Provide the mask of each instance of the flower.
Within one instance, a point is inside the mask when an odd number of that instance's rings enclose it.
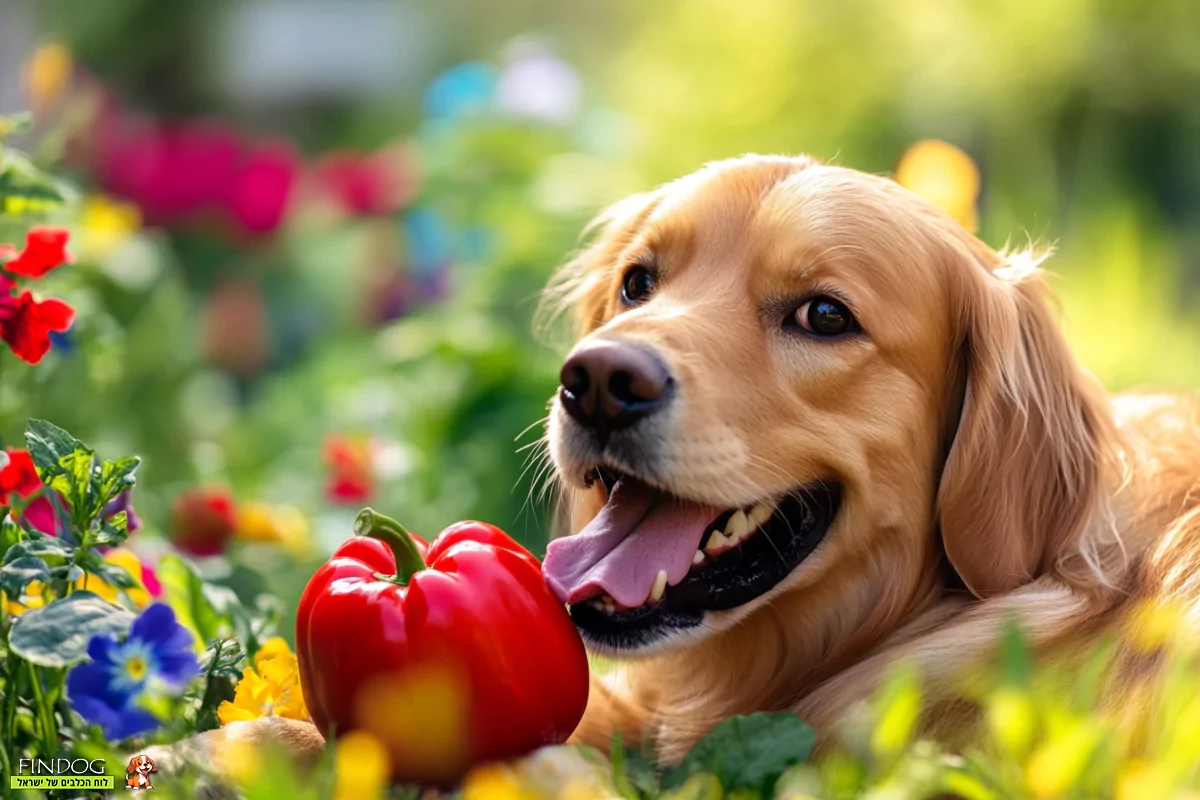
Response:
[[[155,729],[160,725],[160,720],[143,707],[145,700],[154,695],[178,696],[199,672],[192,634],[176,621],[174,611],[163,603],[153,603],[136,618],[124,642],[109,634],[93,636],[87,650],[91,661],[74,667],[68,675],[67,693],[72,706],[85,720],[100,725],[107,739],[117,741]]]
[[[68,231],[64,228],[45,226],[36,226],[27,231],[25,248],[13,257],[16,249],[9,245],[0,245],[0,258],[12,258],[3,265],[5,271],[14,275],[35,279],[40,278],[60,265],[73,263],[73,258],[65,249],[69,235]]]
[[[70,49],[58,42],[48,42],[37,47],[24,65],[24,81],[34,109],[40,110],[49,106],[62,95],[70,81],[74,66],[73,58]]]
[[[303,558],[311,554],[311,544],[307,520],[299,510],[288,506],[274,507],[261,503],[251,503],[241,507],[238,513],[237,535],[244,540],[265,543],[277,544],[297,558]]]
[[[236,505],[231,495],[224,489],[210,487],[184,492],[176,498],[172,508],[170,538],[177,548],[197,556],[211,556],[221,553],[236,530]]]
[[[120,249],[141,226],[141,213],[136,205],[120,202],[102,195],[95,195],[87,199],[82,210],[80,223],[82,236],[81,250],[83,257],[95,261],[104,261]]]
[[[976,203],[980,190],[980,173],[974,161],[962,150],[946,142],[938,140],[924,140],[914,144],[906,151],[897,167],[895,180],[953,217],[969,231],[977,227]]]
[[[229,213],[242,230],[252,235],[266,234],[275,230],[283,219],[299,170],[299,159],[289,144],[282,142],[271,142],[258,147],[247,155],[235,178],[227,201]]]
[[[44,488],[28,450],[10,448],[5,451],[9,461],[0,471],[0,507],[13,505],[13,492],[20,498],[28,498]],[[57,536],[67,532],[67,521],[60,518],[57,509],[48,494],[51,490],[47,489],[42,495],[33,499],[15,519],[23,519],[30,527],[47,534]]]
[[[235,375],[246,377],[256,374],[268,363],[272,349],[269,310],[261,289],[253,283],[230,279],[223,281],[213,288],[203,310],[202,348],[207,361]]]
[[[335,201],[346,213],[365,216],[390,214],[402,207],[415,194],[416,184],[410,156],[402,146],[393,146],[372,154],[364,155],[348,150],[336,150],[322,157],[312,168],[311,179],[317,191]]]
[[[274,716],[302,720],[309,718],[300,684],[298,664],[296,657],[281,637],[274,637],[266,642],[255,655],[254,665],[246,668],[238,684],[233,701],[223,701],[218,708],[218,717],[222,725],[237,721],[245,721],[267,716]]]
[[[75,313],[74,309],[63,301],[54,299],[37,302],[29,291],[25,291],[17,298],[0,296],[0,337],[18,357],[30,364],[38,364],[50,348],[50,335],[52,331],[62,332],[68,330],[73,322]]]
[[[386,748],[377,738],[364,731],[358,730],[348,732],[337,740],[335,748],[335,784],[333,796],[334,800],[371,800],[384,797],[389,781],[391,768],[390,757]]]
[[[544,120],[551,123],[566,124],[579,108],[582,94],[582,83],[578,74],[570,65],[547,53],[531,52],[508,65],[499,77],[496,93],[496,103],[500,110],[514,115]]]
[[[326,438],[323,449],[326,463],[329,469],[326,493],[332,503],[356,505],[369,498],[372,493],[374,481],[370,442],[338,435],[332,435]]]
[[[424,112],[433,119],[459,119],[480,114],[491,108],[498,78],[494,69],[484,62],[465,62],[449,69],[432,81],[424,95]]]

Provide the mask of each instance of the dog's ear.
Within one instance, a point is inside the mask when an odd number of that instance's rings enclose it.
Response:
[[[1091,573],[1101,575],[1101,557],[1092,547],[1087,528],[1095,519],[1104,497],[1103,475],[1115,436],[1104,393],[1074,360],[1045,300],[1037,266],[1041,260],[1028,253],[1000,257],[975,242],[976,258],[959,287],[959,357],[956,395],[962,409],[950,443],[937,495],[937,518],[948,559],[970,591],[981,598],[1007,592],[1047,572],[1064,573],[1081,558]]]
[[[131,774],[136,772],[137,767],[136,763],[137,759],[137,755],[131,758],[131,759],[126,769],[126,775]]]
[[[583,236],[593,239],[557,271],[544,292],[538,313],[540,329],[545,330],[566,312],[571,312],[574,324],[572,336],[577,339],[603,325],[616,293],[611,280],[623,266],[618,258],[640,226],[658,203],[659,192],[648,192],[630,196],[607,208],[585,228]]]
[[[158,771],[156,766],[153,760],[148,757],[146,759],[149,764],[150,768],[150,772],[155,773]]]

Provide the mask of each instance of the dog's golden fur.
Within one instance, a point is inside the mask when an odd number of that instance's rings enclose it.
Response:
[[[637,340],[663,353],[681,384],[683,403],[662,488],[685,497],[733,506],[821,477],[834,476],[845,485],[843,508],[825,541],[766,602],[733,618],[696,643],[631,663],[596,686],[577,739],[602,747],[618,728],[629,738],[648,739],[668,762],[725,716],[765,709],[793,709],[821,731],[828,731],[849,705],[870,695],[886,668],[900,656],[916,660],[934,694],[957,672],[990,656],[1002,624],[1017,615],[1035,647],[1046,653],[1082,648],[1141,600],[1170,598],[1200,616],[1200,405],[1189,397],[1109,397],[1075,361],[1044,300],[1037,256],[1029,252],[996,253],[949,218],[890,180],[800,158],[748,157],[710,165],[699,173],[617,205],[602,218],[598,239],[563,269],[555,293],[578,312],[578,335]],[[815,287],[848,296],[867,334],[860,342],[835,343],[786,340],[762,311],[775,297],[801,297]],[[620,276],[630,263],[649,258],[662,270],[661,294],[641,308],[623,311],[618,300]],[[578,487],[569,453],[556,453],[576,530],[598,510],[597,490]],[[930,720],[941,730],[953,729],[955,719]]]
[[[703,631],[598,678],[576,740],[605,748],[615,730],[652,744],[663,761],[673,761],[723,717],[766,709],[792,709],[820,731],[830,732],[849,706],[871,694],[886,669],[899,657],[916,661],[934,698],[955,674],[990,657],[1001,627],[1015,614],[1038,652],[1070,654],[1106,631],[1122,631],[1127,612],[1143,600],[1170,599],[1200,624],[1200,405],[1186,397],[1133,396],[1111,399],[1074,360],[1044,298],[1037,257],[1028,252],[996,253],[945,215],[890,180],[802,158],[753,156],[715,163],[692,175],[614,206],[598,221],[596,240],[562,270],[549,298],[577,313],[579,338],[602,336],[648,344],[664,357],[682,390],[656,445],[665,464],[652,481],[677,496],[724,506],[739,506],[817,479],[835,477],[843,487],[842,507],[824,542],[777,588],[743,608],[707,615]],[[819,290],[845,297],[865,330],[859,338],[830,342],[783,334],[779,324],[788,303]],[[574,530],[581,528],[603,504],[602,488],[585,488],[560,408],[552,405],[550,442]],[[622,272],[635,261],[654,262],[661,285],[649,303],[627,310],[618,301]],[[319,745],[315,730],[289,724],[268,729],[309,751]],[[930,721],[940,730],[952,730],[960,720],[952,705]]]

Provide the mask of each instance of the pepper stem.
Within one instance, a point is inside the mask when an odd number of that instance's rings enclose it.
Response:
[[[354,528],[355,535],[373,538],[386,544],[393,553],[396,562],[397,574],[387,578],[401,585],[407,585],[414,574],[426,568],[426,564],[409,531],[398,522],[369,508],[364,508],[356,517]]]

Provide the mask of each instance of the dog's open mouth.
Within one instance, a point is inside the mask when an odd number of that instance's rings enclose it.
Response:
[[[635,479],[601,470],[598,476],[610,489],[607,504],[581,533],[551,542],[543,565],[547,583],[559,599],[570,605],[572,618],[585,637],[595,644],[621,649],[636,648],[670,632],[700,625],[705,612],[734,609],[768,592],[796,568],[820,543],[840,506],[841,488],[836,482],[826,481],[799,488],[776,502],[760,502],[744,508],[722,509],[672,497]]]

